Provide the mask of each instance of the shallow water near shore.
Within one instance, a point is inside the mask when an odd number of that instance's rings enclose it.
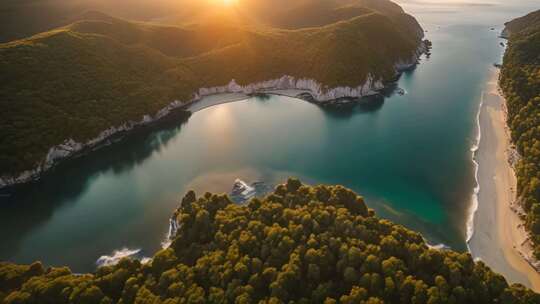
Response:
[[[476,119],[481,93],[492,65],[501,62],[502,49],[498,35],[504,22],[534,9],[534,1],[514,1],[510,4],[480,1],[463,5],[430,1],[398,1],[421,22],[433,44],[431,59],[424,58],[416,70],[403,74],[398,84],[408,94],[391,96],[382,103],[343,109],[324,109],[304,101],[283,96],[258,97],[209,107],[196,112],[186,121],[131,136],[120,143],[64,164],[38,183],[1,191],[0,236],[4,244],[0,249],[0,259],[23,263],[39,260],[51,265],[69,265],[76,272],[93,271],[98,257],[122,248],[141,249],[141,255],[150,256],[159,249],[168,229],[168,219],[185,191],[195,189],[200,195],[206,191],[228,192],[237,177],[249,182],[262,181],[268,184],[282,182],[287,176],[297,176],[307,183],[342,184],[365,196],[368,204],[381,216],[419,231],[433,244],[443,243],[457,250],[466,250],[466,228],[475,181],[470,149],[476,142]]]

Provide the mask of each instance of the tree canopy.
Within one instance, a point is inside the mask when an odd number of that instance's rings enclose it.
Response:
[[[356,87],[365,83],[369,75],[384,81],[395,80],[395,63],[411,59],[417,50],[423,31],[414,18],[404,13],[381,7],[372,10],[367,0],[365,6],[341,7],[341,0],[327,6],[315,5],[321,1],[302,1],[313,16],[294,26],[303,28],[284,29],[247,23],[238,24],[226,18],[210,17],[191,25],[175,26],[144,23],[115,18],[98,12],[90,12],[78,16],[74,23],[27,38],[0,44],[0,164],[0,177],[18,174],[42,164],[50,148],[61,144],[69,138],[84,144],[111,127],[118,127],[130,122],[140,122],[145,114],[152,116],[175,100],[183,102],[191,101],[199,89],[227,85],[233,79],[242,85],[277,79],[285,75],[313,79],[329,88],[344,86]],[[299,20],[296,14],[279,13],[286,20]],[[10,1],[12,6],[22,1]]]
[[[516,167],[518,185],[517,189],[520,203],[526,213],[525,222],[535,248],[534,251],[536,258],[540,259],[540,10],[506,24],[510,35],[508,47],[505,56],[500,79],[500,83],[507,101],[508,115],[508,124],[511,130],[512,139],[521,157]]]
[[[180,226],[170,247],[157,252],[149,264],[142,264],[136,260],[125,259],[113,266],[100,267],[94,274],[73,274],[66,268],[46,268],[39,262],[28,265],[0,264],[0,300],[4,303],[281,303],[430,303],[540,303],[540,296],[521,285],[509,286],[504,277],[493,272],[481,262],[475,262],[470,254],[430,249],[419,234],[384,219],[377,218],[372,210],[368,209],[362,197],[341,186],[305,186],[295,179],[290,179],[264,198],[255,198],[244,205],[233,204],[227,196],[207,193],[198,198],[193,192],[187,193],[174,215]]]

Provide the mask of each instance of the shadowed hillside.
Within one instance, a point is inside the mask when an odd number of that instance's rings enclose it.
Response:
[[[220,0],[104,0],[5,0],[0,3],[0,42],[6,42],[31,36],[60,26],[64,26],[79,19],[81,15],[90,10],[99,11],[126,19],[180,25],[191,23],[206,22],[210,19],[216,19],[226,18],[227,22],[248,23],[252,26],[256,23],[276,27],[282,26],[292,28],[323,25],[359,15],[366,8],[385,14],[397,15],[405,13],[398,5],[388,0],[306,0],[284,1],[237,0],[237,4],[232,10],[223,6]]]

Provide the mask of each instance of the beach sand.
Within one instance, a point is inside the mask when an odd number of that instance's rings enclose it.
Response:
[[[531,288],[540,293],[540,274],[523,258],[522,254],[530,254],[530,248],[522,244],[526,243],[527,235],[522,226],[522,222],[515,210],[516,191],[516,178],[513,169],[508,160],[511,152],[511,145],[509,133],[506,122],[505,100],[499,92],[498,81],[499,70],[493,70],[490,80],[483,94],[483,102],[480,112],[480,122],[481,138],[475,158],[479,165],[478,177],[480,189],[478,196],[478,207],[474,220],[474,233],[469,243],[470,250],[473,256],[482,260],[495,271],[505,276],[510,283],[521,283]]]
[[[251,97],[249,95],[242,93],[217,93],[219,94],[210,95],[202,97],[201,99],[193,102],[187,106],[187,110],[193,113],[203,110],[210,107],[222,104],[245,100],[249,99]],[[274,90],[267,90],[259,92],[264,93],[271,95],[287,96],[294,98],[298,98],[298,96],[304,93],[310,93],[306,90],[293,89],[281,90],[276,89]]]

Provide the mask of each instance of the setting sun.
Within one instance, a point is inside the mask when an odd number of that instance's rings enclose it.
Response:
[[[540,304],[540,0],[0,0],[0,304],[58,303],[63,304],[288,303],[433,304]]]
[[[239,0],[217,0],[217,1],[222,3],[227,6],[235,5],[238,1]]]

